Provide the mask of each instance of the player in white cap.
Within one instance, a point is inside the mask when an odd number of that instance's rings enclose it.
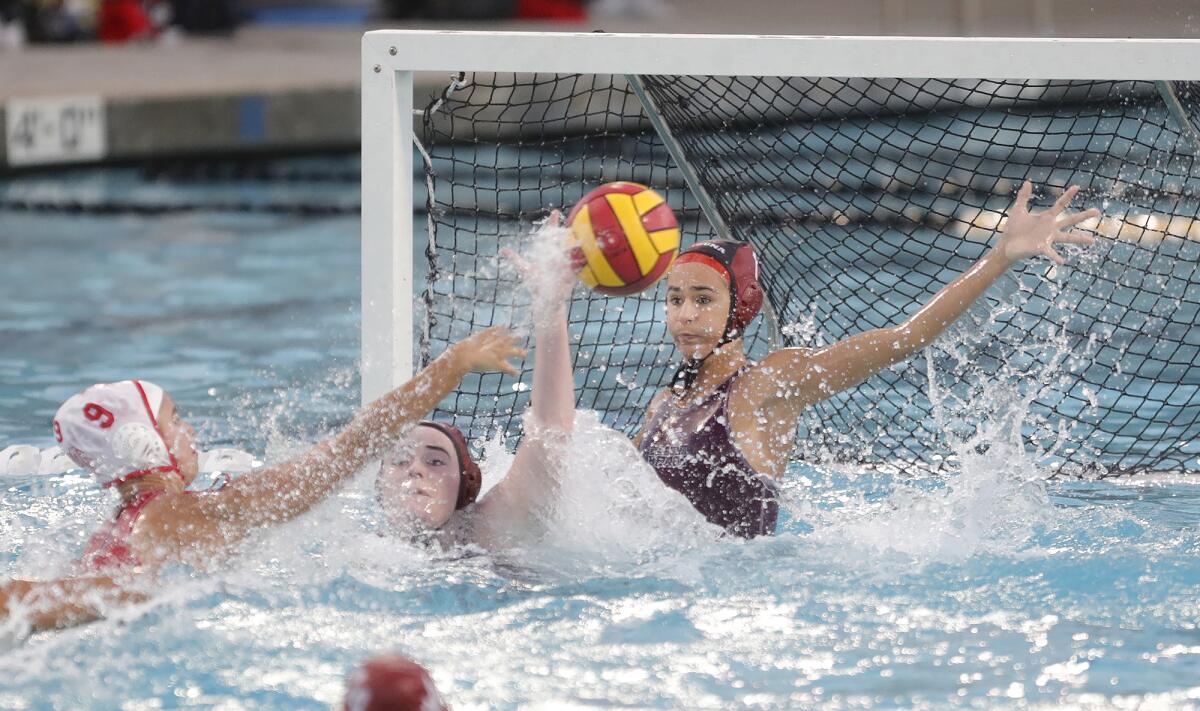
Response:
[[[115,488],[121,499],[115,515],[89,541],[74,577],[50,581],[13,580],[0,585],[0,623],[19,612],[31,629],[52,629],[99,618],[108,604],[143,599],[137,573],[178,562],[206,569],[255,529],[289,520],[311,508],[395,441],[400,432],[427,413],[471,371],[517,372],[508,359],[524,356],[513,335],[496,326],[473,335],[452,346],[408,382],[360,410],[343,430],[289,461],[243,475],[218,490],[194,492],[186,490],[199,472],[194,429],[180,417],[170,396],[155,384],[135,379],[92,386],[66,400],[53,422],[54,435],[68,455],[105,487]]]

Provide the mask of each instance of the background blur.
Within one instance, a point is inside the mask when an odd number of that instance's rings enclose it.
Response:
[[[282,152],[356,148],[358,139],[359,42],[363,31],[380,28],[444,28],[489,30],[813,34],[1110,37],[1200,37],[1200,11],[1195,0],[1095,0],[1085,3],[1068,0],[795,0],[475,0],[0,0],[0,121],[5,139],[0,145],[0,174],[58,164],[108,162],[226,153]],[[46,130],[80,116],[93,122],[55,146],[36,142],[35,124]],[[92,103],[28,107],[19,102],[49,97],[87,97]],[[430,77],[422,85],[429,94],[444,84],[444,77]]]
[[[371,24],[394,26],[396,22],[511,22],[556,20],[561,22],[634,21],[647,23],[646,29],[659,32],[766,32],[782,34],[852,34],[1195,37],[1197,4],[1188,0],[1095,0],[1085,3],[1068,0],[857,0],[849,3],[832,0],[746,0],[737,3],[709,0],[1,0],[0,15],[6,23],[21,25],[28,41],[82,41],[106,34],[105,39],[116,40],[119,21],[133,22],[140,11],[146,14],[150,26],[157,30],[171,26],[187,33],[227,33],[240,26],[271,24]],[[10,45],[20,41],[8,36]]]

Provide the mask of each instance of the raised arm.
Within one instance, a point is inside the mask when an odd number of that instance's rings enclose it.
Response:
[[[17,615],[27,621],[31,631],[39,631],[66,628],[101,618],[109,605],[143,602],[147,598],[143,593],[123,587],[110,576],[94,576],[46,581],[12,580],[0,585],[0,621],[6,622]]]
[[[532,508],[546,501],[557,485],[562,453],[558,448],[572,429],[575,415],[575,398],[567,321],[570,293],[576,277],[563,259],[536,271],[509,249],[503,253],[518,269],[533,293],[534,359],[531,417],[508,473],[480,502],[476,512],[483,526],[493,526],[524,522]],[[541,238],[546,241],[553,239],[553,235],[543,234]],[[492,537],[484,533],[483,540]]]
[[[1071,214],[1063,214],[1079,187],[1073,185],[1046,211],[1032,214],[1027,208],[1033,187],[1026,181],[1017,195],[998,243],[978,262],[942,289],[926,304],[898,326],[867,331],[820,349],[781,349],[770,354],[756,371],[749,388],[758,393],[759,409],[769,409],[771,418],[794,418],[806,407],[861,382],[876,372],[906,359],[929,345],[1018,260],[1041,254],[1062,265],[1065,259],[1053,248],[1058,244],[1092,245],[1094,238],[1067,232],[1071,227],[1099,215],[1097,208]]]
[[[177,506],[192,508],[186,514],[202,519],[219,521],[237,534],[256,526],[288,520],[308,510],[395,441],[404,428],[420,419],[457,386],[466,372],[499,370],[513,374],[517,371],[507,360],[525,355],[515,344],[515,337],[502,327],[494,327],[473,335],[451,347],[408,382],[363,408],[342,432],[322,442],[291,461],[238,478],[219,491],[178,498]]]
[[[569,432],[573,426],[575,411],[575,397],[567,322],[568,300],[560,300],[534,309],[535,356],[531,402],[534,421],[539,428]]]

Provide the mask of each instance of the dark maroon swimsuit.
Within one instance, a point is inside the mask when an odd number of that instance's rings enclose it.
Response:
[[[778,513],[778,489],[773,481],[755,471],[736,448],[728,424],[728,391],[739,370],[698,403],[680,408],[671,397],[662,404],[646,428],[639,451],[666,485],[682,493],[707,520],[722,527],[731,534],[746,538],[774,534]]]

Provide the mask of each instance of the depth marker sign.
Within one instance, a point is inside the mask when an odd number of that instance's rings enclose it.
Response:
[[[97,96],[30,99],[14,99],[6,102],[6,131],[7,163],[12,166],[98,160],[106,155],[106,131],[104,106],[101,98]]]

